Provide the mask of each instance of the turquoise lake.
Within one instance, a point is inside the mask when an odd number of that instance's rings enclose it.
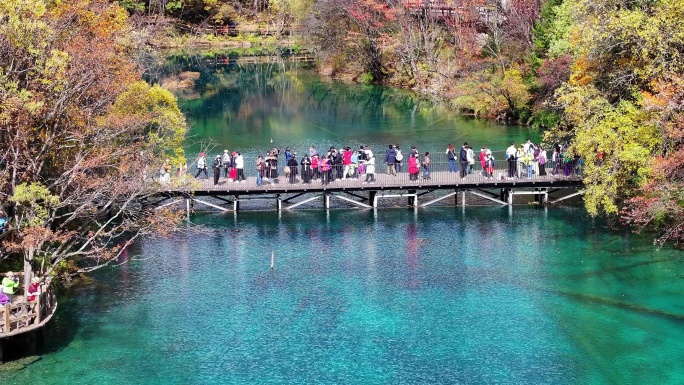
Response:
[[[59,310],[47,327],[37,352],[42,359],[20,371],[0,374],[2,384],[604,384],[684,384],[684,262],[682,251],[652,246],[652,236],[633,234],[620,226],[589,217],[580,206],[542,207],[522,205],[511,207],[436,207],[421,209],[254,211],[227,214],[197,213],[190,219],[202,228],[162,240],[141,240],[128,251],[129,264],[96,271],[91,282],[77,285],[60,297]],[[439,149],[446,143],[464,140],[493,147],[541,135],[533,130],[456,117],[443,108],[397,90],[325,81],[306,69],[287,66],[209,66],[198,60],[175,58],[167,71],[197,71],[202,74],[194,89],[186,91],[180,104],[193,122],[188,152],[198,151],[202,137],[252,153],[270,146],[270,138],[281,145],[302,147],[365,143],[379,146],[389,141]],[[270,269],[272,251],[275,255],[274,270]]]

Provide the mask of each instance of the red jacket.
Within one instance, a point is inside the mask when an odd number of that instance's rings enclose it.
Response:
[[[408,160],[408,170],[409,174],[415,174],[419,172],[418,163],[418,162],[417,158],[412,156]]]

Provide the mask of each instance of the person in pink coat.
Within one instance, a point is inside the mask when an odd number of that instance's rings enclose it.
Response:
[[[483,146],[479,155],[479,160],[481,164],[481,167],[483,171],[483,176],[487,176],[486,165],[487,157],[487,153],[486,155],[487,150],[486,146]]]
[[[408,169],[410,180],[417,180],[418,178],[419,172],[418,159],[417,159],[415,154],[411,153],[410,157],[408,160]]]

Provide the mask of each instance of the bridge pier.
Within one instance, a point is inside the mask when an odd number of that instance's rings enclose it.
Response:
[[[377,191],[369,191],[369,196],[368,201],[369,199],[369,204],[374,208],[378,207],[377,206],[377,201],[376,197]]]
[[[238,211],[240,206],[239,195],[235,194],[237,195],[234,195],[233,206],[233,211],[236,212]]]
[[[325,209],[329,209],[330,207],[330,195],[327,191],[325,194],[324,192],[324,207]]]
[[[276,200],[277,210],[280,211],[282,210],[282,203],[281,196],[280,194],[276,194]]]
[[[408,202],[407,202],[409,206],[416,206],[416,202],[417,198],[416,196],[408,196]],[[408,190],[408,193],[411,194],[416,194],[416,190]]]

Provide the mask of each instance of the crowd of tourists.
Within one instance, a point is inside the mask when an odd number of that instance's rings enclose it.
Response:
[[[285,149],[281,163],[281,149],[274,148],[257,157],[254,166],[257,187],[267,183],[277,183],[282,174],[292,184],[299,182],[306,184],[316,182],[325,185],[335,181],[360,180],[365,184],[373,184],[376,180],[376,164],[383,164],[386,168],[386,175],[397,176],[398,173],[407,172],[410,180],[430,179],[432,170],[431,155],[429,151],[421,153],[414,145],[404,154],[400,146],[390,144],[378,160],[368,145],[362,145],[356,150],[348,146],[339,149],[332,147],[320,152],[312,145],[307,152],[300,156],[289,147]],[[554,165],[550,174],[569,176],[573,174],[581,174],[583,163],[581,159],[569,156],[567,143],[563,145],[557,144],[553,146],[550,159],[546,148],[528,141],[518,146],[514,142],[505,150],[505,159],[508,164],[508,172],[500,177],[505,178],[531,178],[536,175],[542,177],[547,175],[547,166]],[[494,178],[496,161],[492,150],[483,145],[477,157],[471,145],[465,143],[457,150],[452,144],[448,144],[445,151],[449,173],[459,173],[462,179],[474,173],[474,165],[479,161],[481,177]],[[245,161],[240,152],[224,150],[223,154],[215,157],[210,166],[205,153],[199,153],[195,178],[209,179],[208,168],[213,168],[213,185],[218,185],[222,174],[229,182],[242,183],[246,181],[245,172]],[[168,176],[168,160],[160,171],[162,178]]]

